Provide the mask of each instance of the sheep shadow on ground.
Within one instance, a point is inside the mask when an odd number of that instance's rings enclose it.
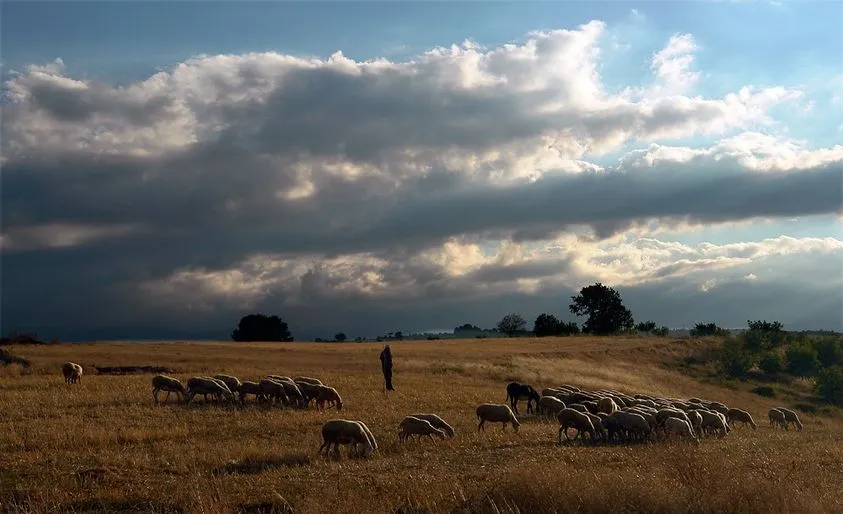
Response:
[[[268,470],[286,467],[300,467],[309,466],[312,462],[311,456],[305,453],[289,453],[282,455],[251,455],[239,460],[232,461],[214,470],[212,474],[257,474]]]

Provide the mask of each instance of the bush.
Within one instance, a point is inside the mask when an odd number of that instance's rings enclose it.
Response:
[[[760,357],[759,364],[760,369],[767,375],[775,375],[783,370],[784,364],[780,355],[773,352],[769,352],[764,354]]]
[[[816,378],[815,387],[815,391],[826,401],[843,407],[843,368],[836,367],[823,369]]]
[[[843,345],[839,338],[821,337],[814,340],[813,346],[817,353],[818,360],[822,367],[831,367],[843,363]]]
[[[750,391],[760,396],[771,398],[775,397],[775,393],[774,389],[770,386],[757,386]]]
[[[669,329],[667,326],[663,326],[655,329],[651,332],[655,335],[661,337],[667,337],[669,333]]]
[[[745,376],[754,364],[753,354],[745,350],[742,342],[738,339],[729,336],[723,343],[720,351],[719,360],[719,365],[721,370],[730,376],[737,377]]]
[[[808,377],[813,375],[819,367],[819,362],[817,352],[812,346],[806,345],[797,345],[789,347],[786,351],[787,369],[791,374],[801,377]]]

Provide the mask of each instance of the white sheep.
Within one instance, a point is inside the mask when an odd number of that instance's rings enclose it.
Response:
[[[187,381],[187,388],[186,403],[191,401],[196,394],[203,394],[206,400],[209,393],[218,399],[225,397],[233,402],[234,396],[225,383],[220,380],[209,377],[193,377]]]
[[[240,398],[241,403],[245,403],[246,395],[251,394],[255,396],[257,401],[260,402],[265,400],[266,396],[264,391],[261,387],[259,383],[251,381],[243,381],[240,385],[238,389],[238,393]]]
[[[319,453],[325,450],[326,456],[333,444],[337,456],[340,455],[339,448],[339,444],[352,445],[356,452],[358,447],[363,446],[362,455],[366,457],[370,456],[376,448],[376,444],[367,427],[361,422],[342,419],[332,419],[324,423],[322,429],[323,444],[319,447]]]
[[[511,423],[516,434],[520,427],[520,423],[511,409],[508,405],[502,404],[483,403],[476,407],[476,416],[480,421],[478,427],[478,433],[482,429],[485,433],[485,422],[498,423],[502,423],[502,429],[505,430],[506,424]]]
[[[691,426],[691,424],[684,420],[676,417],[668,417],[664,423],[665,431],[668,436],[678,436],[683,439],[689,439],[693,441],[698,445],[701,443],[695,435]]]
[[[399,424],[399,441],[404,442],[413,435],[417,435],[419,437],[426,436],[433,440],[433,434],[444,440],[446,436],[443,431],[433,426],[429,421],[412,416],[406,416]]]
[[[239,390],[241,384],[240,380],[236,377],[224,374],[220,374],[215,376],[211,378],[214,378],[220,380],[226,384],[230,391],[235,392]]]
[[[794,424],[798,431],[802,431],[803,425],[799,419],[797,413],[789,409],[782,407],[778,407],[778,410],[783,413],[786,421],[786,426],[790,424]]]
[[[565,403],[561,400],[554,396],[542,396],[539,400],[537,407],[538,412],[555,417],[557,413],[566,407]]]
[[[710,431],[718,435],[719,439],[723,437],[729,432],[724,418],[715,411],[703,410],[696,410],[702,417],[702,424],[701,426],[703,431]]]
[[[620,409],[615,401],[610,397],[604,397],[599,399],[597,403],[598,412],[603,412],[607,414],[611,414]]]
[[[742,422],[744,426],[749,425],[751,426],[753,430],[757,430],[757,426],[749,412],[740,409],[734,408],[730,408],[726,415],[727,422],[731,425],[737,421]]]
[[[562,436],[564,432],[566,440],[571,440],[568,434],[568,429],[573,428],[577,431],[577,435],[572,440],[579,438],[584,439],[583,434],[585,433],[589,434],[591,441],[595,441],[595,428],[592,421],[588,415],[574,409],[566,408],[557,413],[557,419],[560,424],[557,435],[557,445],[562,445]]]
[[[178,379],[163,375],[157,375],[152,378],[153,392],[153,396],[156,403],[159,402],[158,396],[159,392],[164,391],[167,393],[164,399],[165,403],[171,393],[178,393],[184,402],[187,396],[187,392],[183,384]]]
[[[66,383],[74,383],[81,382],[81,378],[83,373],[83,368],[78,364],[71,362],[67,362],[63,364],[62,369],[63,375]]]
[[[777,428],[781,428],[787,431],[787,421],[783,412],[776,408],[771,408],[768,413],[768,417],[771,425]]]
[[[446,422],[439,416],[435,414],[429,413],[415,413],[410,416],[428,421],[431,425],[441,430],[449,437],[454,437],[455,433],[454,428]]]
[[[317,408],[324,411],[326,403],[329,405],[334,405],[338,411],[342,410],[343,402],[338,392],[334,388],[326,386],[319,386],[319,391],[316,400]]]

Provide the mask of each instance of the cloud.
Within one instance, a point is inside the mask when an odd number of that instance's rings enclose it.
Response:
[[[764,133],[773,123],[771,108],[805,99],[800,89],[748,85],[721,97],[690,96],[699,74],[691,68],[699,44],[691,34],[675,34],[652,59],[653,82],[645,88],[609,91],[600,80],[600,41],[611,33],[605,24],[596,20],[574,29],[532,32],[523,43],[486,48],[475,42],[436,48],[406,60],[353,61],[338,51],[325,60],[270,53],[198,56],[126,86],[68,75],[61,59],[10,74],[3,93],[2,148],[3,288],[3,316],[16,322],[105,330],[123,326],[152,331],[150,317],[172,329],[181,322],[170,312],[190,312],[197,331],[218,313],[281,305],[308,320],[308,308],[357,316],[374,326],[424,305],[432,317],[441,304],[466,315],[506,304],[508,298],[540,298],[596,280],[636,289],[681,280],[695,292],[710,281],[709,296],[752,272],[745,268],[752,259],[818,256],[839,251],[834,240],[811,239],[690,247],[646,237],[665,227],[842,213],[843,147],[813,148],[807,142]],[[97,316],[67,305],[83,289]],[[708,146],[675,143],[703,135],[716,141]],[[604,156],[628,148],[615,163]],[[115,325],[103,328],[102,315]]]

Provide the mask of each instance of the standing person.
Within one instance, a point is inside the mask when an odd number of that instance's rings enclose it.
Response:
[[[386,390],[394,390],[392,383],[392,372],[393,366],[391,350],[389,345],[387,343],[380,355],[382,370],[384,377]]]

